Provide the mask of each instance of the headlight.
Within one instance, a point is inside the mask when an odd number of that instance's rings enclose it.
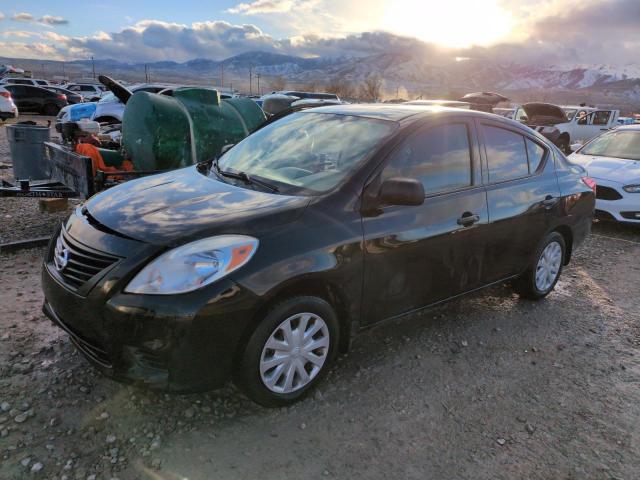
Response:
[[[542,133],[552,133],[558,130],[554,127],[545,126],[539,131]]]
[[[239,235],[222,235],[189,243],[164,253],[143,268],[125,288],[126,293],[168,295],[189,292],[210,284],[215,281],[220,279],[246,264],[252,257],[257,249],[259,242],[254,237]]]
[[[640,193],[640,184],[636,184],[638,185],[631,185],[623,186],[623,188],[626,192],[631,193]]]

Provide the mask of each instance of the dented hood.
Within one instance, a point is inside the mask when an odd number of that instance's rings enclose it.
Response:
[[[566,115],[562,109],[557,105],[545,103],[527,103],[521,106],[529,119],[529,123],[534,123],[534,118],[545,118],[546,122],[544,123],[566,123],[567,119]]]

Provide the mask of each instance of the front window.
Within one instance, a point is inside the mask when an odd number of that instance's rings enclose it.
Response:
[[[601,135],[585,145],[585,146],[577,152],[583,155],[598,156],[629,159],[640,161],[640,131],[612,131],[612,132]]]
[[[569,122],[573,119],[577,112],[577,110],[575,109],[574,109],[567,108],[563,109],[568,121]]]
[[[307,194],[315,194],[328,191],[340,183],[383,139],[388,137],[398,126],[395,122],[386,121],[356,116],[322,113],[299,112],[288,116],[269,125],[252,134],[226,153],[219,159],[218,166],[221,171],[242,172],[254,177],[261,178]]]

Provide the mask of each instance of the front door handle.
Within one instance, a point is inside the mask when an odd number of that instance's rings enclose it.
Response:
[[[545,207],[548,210],[555,206],[559,199],[558,197],[554,197],[550,195],[548,195],[542,203]]]
[[[471,213],[472,212],[465,212],[461,217],[457,219],[457,224],[466,227],[470,226],[479,221],[480,219],[479,215]]]

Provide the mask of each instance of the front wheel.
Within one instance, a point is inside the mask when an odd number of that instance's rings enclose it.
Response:
[[[518,278],[514,284],[515,289],[521,297],[537,300],[544,298],[553,290],[560,276],[564,263],[566,248],[565,242],[563,236],[557,232],[552,232],[546,236],[540,244],[529,267],[522,276]]]
[[[275,407],[288,405],[300,399],[321,380],[334,359],[337,351],[339,329],[337,317],[332,307],[324,300],[318,297],[304,296],[292,298],[275,306],[258,325],[246,344],[236,376],[237,383],[253,401],[267,407]]]

